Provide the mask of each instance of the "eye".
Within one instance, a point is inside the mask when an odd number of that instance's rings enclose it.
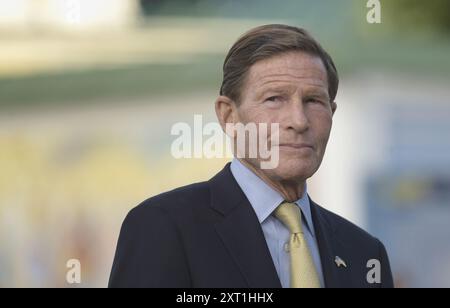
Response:
[[[312,97],[311,98],[307,98],[306,101],[307,103],[320,104],[322,103],[322,100]]]
[[[265,101],[270,102],[274,102],[281,101],[282,99],[282,97],[280,96],[270,96],[272,97],[268,97]]]

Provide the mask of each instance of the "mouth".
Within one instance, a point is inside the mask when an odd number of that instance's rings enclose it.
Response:
[[[306,149],[313,149],[313,146],[309,144],[305,143],[283,143],[279,144],[279,147],[282,148],[297,150]]]

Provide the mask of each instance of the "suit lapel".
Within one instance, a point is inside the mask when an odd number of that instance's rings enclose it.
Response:
[[[311,209],[321,260],[324,279],[326,288],[338,288],[350,285],[349,284],[349,280],[348,269],[341,267],[339,269],[335,261],[336,255],[345,258],[346,250],[344,246],[340,242],[337,235],[337,231],[326,217],[325,210],[310,199]]]
[[[254,288],[281,288],[281,284],[271,257],[262,229],[255,212],[234,178],[228,164],[220,173],[210,180],[211,194],[211,205],[215,211],[219,212],[223,217],[215,226],[217,232],[227,250],[239,269],[249,287]]]

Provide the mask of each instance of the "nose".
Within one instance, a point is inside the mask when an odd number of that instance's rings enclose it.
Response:
[[[288,104],[289,106],[286,111],[287,113],[287,129],[295,131],[297,133],[303,133],[309,129],[309,120],[305,112],[305,109],[301,99],[295,99]]]

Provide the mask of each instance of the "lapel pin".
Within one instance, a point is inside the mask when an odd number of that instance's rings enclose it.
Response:
[[[344,260],[343,260],[338,256],[335,257],[335,262],[338,268],[342,267],[341,266],[345,268],[347,268],[347,265]]]

